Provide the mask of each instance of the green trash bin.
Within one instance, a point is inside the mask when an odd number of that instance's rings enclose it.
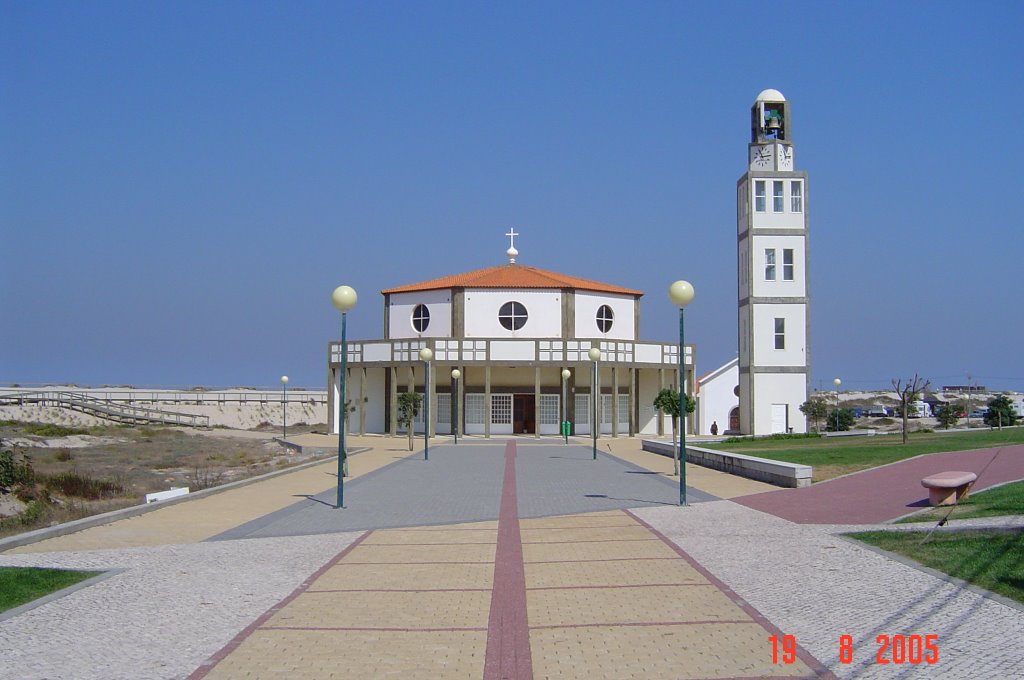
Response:
[[[571,421],[562,421],[561,426],[561,432],[562,436],[566,437],[571,434]]]

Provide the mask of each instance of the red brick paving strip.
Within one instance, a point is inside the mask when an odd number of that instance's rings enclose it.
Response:
[[[290,595],[273,606],[239,633],[220,650],[213,655],[190,675],[187,680],[200,680],[205,677],[222,661],[233,652],[253,633],[274,615],[303,593],[318,579],[346,556],[369,536],[374,530],[370,530],[361,535],[348,546],[301,583]]]
[[[769,633],[781,639],[784,633],[767,619],[756,609],[737,594],[726,584],[715,576],[658,530],[628,510],[622,511],[645,527],[660,539],[711,583],[720,589],[723,593]],[[797,648],[797,657],[802,661],[815,673],[815,677],[834,679],[836,676],[798,643]],[[766,635],[766,654],[768,644]]]
[[[884,522],[910,513],[924,506],[928,493],[919,483],[922,478],[941,471],[967,471],[976,473],[979,477],[971,492],[976,492],[1000,483],[1024,479],[1024,446],[1015,446],[923,455],[819,483],[804,488],[779,490],[731,499],[738,503],[797,523],[812,524],[871,524]]]
[[[508,441],[505,451],[505,467],[499,516],[493,587],[489,618],[484,673],[484,680],[532,680],[532,662],[527,614],[526,584],[516,491],[516,446],[514,441]]]

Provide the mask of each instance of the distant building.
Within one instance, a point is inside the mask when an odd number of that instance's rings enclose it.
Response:
[[[701,377],[697,381],[697,434],[711,434],[711,424],[717,423],[718,434],[730,434],[739,433],[739,359],[735,358],[724,365]]]

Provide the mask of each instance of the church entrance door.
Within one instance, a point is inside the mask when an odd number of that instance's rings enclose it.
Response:
[[[534,434],[536,431],[535,412],[535,396],[531,394],[517,394],[513,396],[513,432],[516,434]]]

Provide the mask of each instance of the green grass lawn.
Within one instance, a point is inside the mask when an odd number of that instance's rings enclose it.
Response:
[[[923,543],[925,533],[913,532],[877,531],[849,534],[850,537],[910,558],[924,565],[1020,602],[1024,604],[1024,531],[1008,532],[983,531],[971,532],[954,532],[933,534]]]
[[[1024,481],[1007,484],[991,489],[972,494],[966,499],[959,501],[955,507],[945,506],[936,507],[903,519],[898,523],[925,522],[933,522],[948,516],[949,519],[963,519],[1009,515],[1024,515]]]
[[[1008,428],[1001,430],[983,430],[948,433],[911,433],[907,444],[903,446],[900,434],[827,438],[819,437],[785,439],[755,438],[734,442],[701,445],[709,448],[814,466],[814,482],[924,454],[994,447],[1011,444],[1024,444],[1024,428]]]
[[[19,606],[97,575],[102,572],[71,571],[54,569],[0,567],[0,612]]]

